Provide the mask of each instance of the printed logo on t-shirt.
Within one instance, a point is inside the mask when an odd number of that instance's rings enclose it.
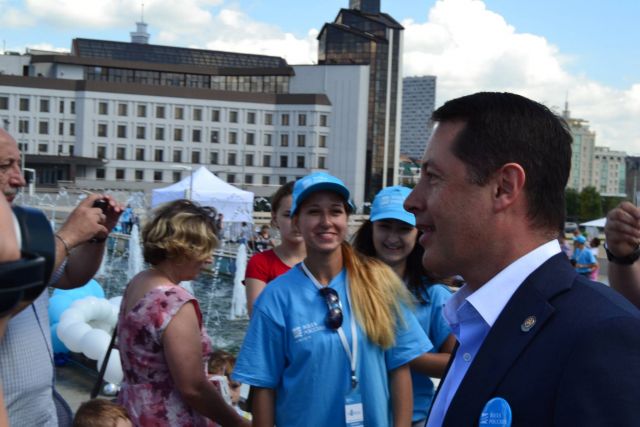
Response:
[[[295,342],[301,342],[310,339],[312,334],[326,329],[325,325],[320,325],[314,321],[300,326],[292,327],[291,332]]]

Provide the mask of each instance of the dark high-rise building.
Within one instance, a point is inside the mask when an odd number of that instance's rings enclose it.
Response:
[[[399,154],[400,134],[400,113],[401,107],[398,101],[402,93],[401,63],[403,27],[388,14],[380,12],[380,0],[350,0],[350,9],[341,9],[334,22],[325,24],[318,37],[319,43],[318,64],[364,64],[370,67],[368,114],[367,126],[365,199],[370,201],[381,188],[395,184]],[[339,144],[349,144],[349,141],[340,141]]]

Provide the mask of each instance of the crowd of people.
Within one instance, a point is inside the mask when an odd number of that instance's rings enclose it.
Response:
[[[539,103],[511,93],[478,93],[449,101],[432,114],[436,126],[422,159],[420,179],[413,190],[400,186],[384,187],[373,200],[369,217],[351,239],[347,225],[354,208],[348,187],[337,177],[318,171],[281,187],[272,197],[271,224],[242,237],[257,250],[248,263],[245,281],[250,322],[238,357],[212,348],[196,298],[178,284],[194,278],[209,261],[222,231],[222,215],[188,200],[178,200],[158,207],[142,228],[143,254],[148,267],[128,283],[120,308],[117,335],[124,376],[117,402],[93,398],[78,409],[73,426],[324,426],[469,426],[491,419],[494,425],[538,426],[543,425],[636,426],[640,411],[634,397],[640,395],[640,208],[627,201],[609,213],[605,229],[609,287],[596,282],[599,264],[584,235],[576,234],[573,249],[564,244],[565,189],[571,162],[571,136],[563,120]],[[46,329],[47,291],[19,313],[1,313],[0,372],[1,384],[0,426],[71,426],[70,414],[55,389],[51,345]],[[97,194],[83,200],[56,233],[55,271],[49,285],[68,289],[85,283],[97,270],[106,238],[125,209],[108,195]],[[10,262],[21,257],[8,206],[23,183],[16,141],[0,130],[0,186],[5,197],[0,202],[0,262]],[[248,406],[239,407],[240,384],[250,385]],[[108,203],[104,210],[92,206],[100,198]],[[270,229],[278,230],[278,243],[270,236]],[[432,379],[441,378],[437,392]]]

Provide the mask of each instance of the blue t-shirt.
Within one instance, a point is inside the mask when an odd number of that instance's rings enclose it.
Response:
[[[580,249],[576,249],[574,252],[573,258],[576,262],[576,264],[587,265],[592,264],[596,264],[597,260],[591,251],[587,247]],[[580,268],[576,268],[576,272],[584,274],[585,273],[590,273],[592,268]]]
[[[428,336],[433,345],[432,351],[437,353],[444,342],[451,332],[450,328],[442,315],[443,304],[451,297],[451,293],[448,288],[443,285],[435,284],[426,288],[421,296],[426,303],[424,304],[416,303],[415,315],[419,323]],[[435,390],[432,380],[428,376],[412,371],[413,393],[414,401],[413,422],[418,421],[426,418],[431,405]]]
[[[255,386],[276,389],[275,421],[279,427],[336,427],[345,426],[345,397],[351,391],[350,362],[336,331],[326,328],[327,305],[317,289],[299,265],[270,282],[255,303],[253,315],[232,376],[235,380]],[[397,327],[395,345],[385,351],[370,341],[358,324],[358,356],[356,369],[364,412],[364,425],[369,426],[389,426],[392,420],[388,373],[428,351],[433,347],[412,313],[404,309],[405,322]],[[351,349],[353,349],[350,324],[351,315],[346,294],[346,270],[342,270],[328,285],[339,293],[343,311],[343,329]]]

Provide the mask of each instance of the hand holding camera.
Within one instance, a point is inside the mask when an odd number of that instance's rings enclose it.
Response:
[[[111,229],[115,226],[122,211],[122,208],[111,196],[99,194],[91,194],[76,207],[71,213],[57,234],[66,242],[70,250],[79,245],[90,241],[99,242],[104,241]]]

